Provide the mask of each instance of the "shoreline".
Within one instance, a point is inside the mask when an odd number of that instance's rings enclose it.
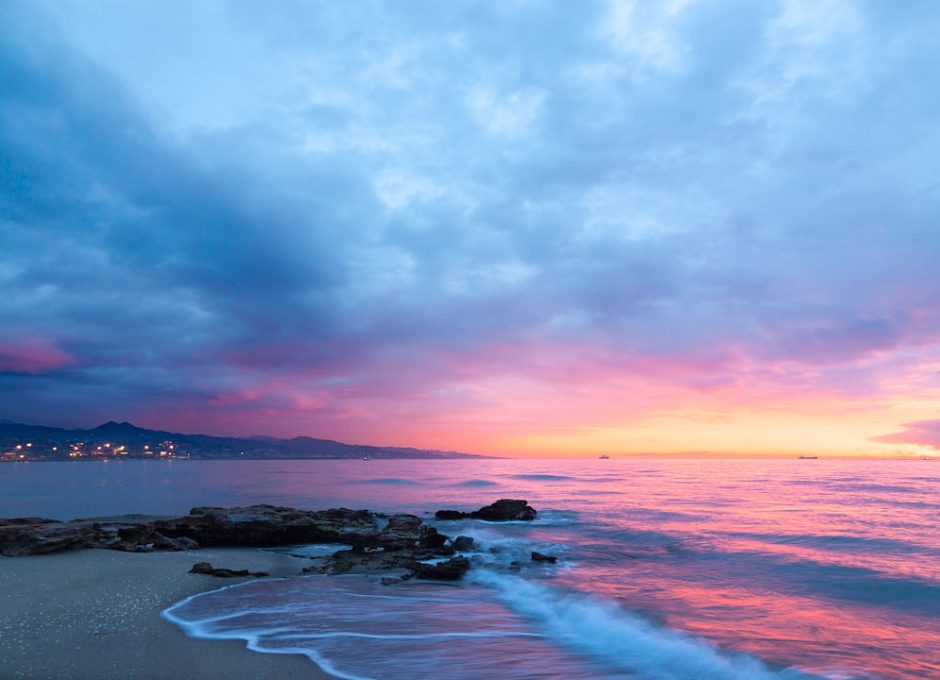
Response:
[[[335,679],[304,655],[259,653],[248,649],[244,641],[189,638],[183,630],[161,615],[166,608],[188,597],[255,578],[221,578],[187,573],[195,562],[208,561],[218,567],[268,572],[272,577],[297,576],[309,560],[252,548],[218,548],[173,552],[134,553],[103,549],[93,549],[15,557],[0,557],[0,677],[84,680],[175,680],[182,678],[197,680],[301,678],[315,680]]]

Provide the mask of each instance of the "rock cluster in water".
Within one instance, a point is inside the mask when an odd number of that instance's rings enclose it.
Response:
[[[181,517],[158,517],[138,515],[73,520],[68,522],[38,518],[0,519],[0,554],[7,556],[33,555],[85,548],[101,548],[137,552],[161,550],[186,550],[204,547],[269,547],[324,543],[349,545],[348,549],[340,550],[304,571],[335,574],[356,571],[397,572],[397,578],[460,579],[470,567],[470,561],[459,553],[472,550],[475,544],[470,536],[450,537],[423,523],[419,517],[405,514],[385,515],[364,510],[335,509],[319,511],[308,511],[269,505],[228,508],[198,507]],[[448,510],[437,511],[438,519],[472,518],[492,521],[533,520],[537,512],[523,500],[503,499],[470,513]],[[207,563],[197,563],[192,572],[220,576],[255,575],[240,570],[216,569]]]
[[[491,521],[513,521],[520,520],[529,521],[534,520],[537,514],[536,510],[529,506],[526,500],[502,499],[470,513],[453,510],[440,510],[436,512],[435,517],[442,520],[452,520],[470,518]]]

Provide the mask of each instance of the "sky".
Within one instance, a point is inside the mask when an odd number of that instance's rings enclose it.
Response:
[[[940,36],[940,4],[930,0],[771,0],[340,2],[12,0],[0,4],[0,419],[82,428],[112,419],[182,432],[320,436],[356,443],[423,446],[504,455],[692,454],[737,455],[928,455],[940,450]]]

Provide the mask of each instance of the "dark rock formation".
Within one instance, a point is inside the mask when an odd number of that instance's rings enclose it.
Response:
[[[198,562],[194,564],[189,573],[202,574],[211,576],[224,578],[252,576],[257,578],[270,575],[265,572],[251,572],[247,570],[234,570],[223,568],[215,568],[208,562]]]
[[[441,567],[421,562],[428,559],[455,555],[455,547],[449,543],[449,536],[440,533],[436,528],[423,524],[420,518],[410,515],[393,515],[379,534],[365,536],[359,543],[353,543],[351,549],[338,551],[321,562],[305,569],[305,573],[327,573],[338,574],[354,572],[363,573],[397,572],[401,575],[388,581],[395,582],[416,576],[422,578],[457,579],[470,567],[460,568],[463,562],[450,560],[441,563],[451,566]]]
[[[342,543],[356,545],[378,544],[376,517],[371,512],[340,509],[320,511],[306,511],[268,505],[256,505],[251,507],[221,508],[194,508],[189,515],[180,517],[156,517],[140,515],[75,520],[68,522],[34,518],[0,520],[0,554],[10,556],[38,554],[82,548],[104,548],[129,551],[167,550],[184,550],[199,547],[259,547],[319,543]]]
[[[491,521],[534,520],[537,514],[536,510],[529,506],[526,500],[506,499],[500,499],[494,503],[469,513],[452,510],[440,510],[435,513],[435,518],[443,520],[450,520],[468,518]]]
[[[473,549],[474,545],[474,539],[471,537],[461,535],[454,538],[452,545],[455,551],[464,552]]]
[[[55,552],[83,547],[85,540],[84,533],[74,526],[53,520],[37,518],[19,518],[15,519],[0,520],[0,554],[11,556],[39,554]]]
[[[458,556],[442,562],[432,563],[427,563],[416,561],[412,562],[409,567],[417,578],[435,580],[457,580],[463,577],[470,567],[470,562],[466,557]]]
[[[543,554],[534,550],[531,554],[531,560],[538,562],[557,563],[557,557],[552,555]]]
[[[201,507],[193,508],[188,516],[154,522],[154,528],[169,538],[188,537],[204,547],[252,546],[257,547],[318,543],[355,543],[376,532],[377,528],[374,515],[367,511],[355,511],[342,508],[322,511],[305,511],[292,508],[267,505],[256,505],[248,507],[223,508]]]
[[[390,551],[412,548],[420,538],[423,525],[421,520],[418,516],[401,514],[391,516],[380,534],[375,537],[375,546]]]
[[[402,514],[388,516],[342,508],[322,511],[308,511],[270,505],[228,508],[196,507],[183,517],[159,517],[137,515],[73,520],[68,522],[37,518],[0,519],[0,554],[7,556],[31,555],[83,548],[101,548],[137,552],[190,550],[201,547],[265,547],[325,543],[336,543],[352,546],[317,561],[303,572],[336,574],[352,572],[382,573],[395,582],[413,577],[451,581],[461,578],[471,565],[468,559],[454,553],[474,549],[474,540],[467,536],[450,537],[427,525],[418,516]],[[536,512],[523,500],[504,499],[471,513],[439,511],[438,518],[467,517],[496,521],[535,519]],[[191,572],[226,577],[267,575],[241,570],[215,568],[209,563],[196,563]],[[555,557],[532,554],[534,560],[554,561]],[[379,522],[388,519],[380,531]]]
[[[163,550],[175,551],[197,549],[200,547],[197,541],[185,536],[177,538],[170,538],[155,530],[152,537],[154,549]]]
[[[445,544],[449,537],[438,532],[436,528],[423,526],[419,542],[419,547],[438,552],[445,548]]]

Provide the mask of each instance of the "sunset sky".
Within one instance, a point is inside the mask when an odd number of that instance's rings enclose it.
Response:
[[[0,419],[83,428],[111,419],[184,432],[320,436],[358,443],[411,445],[508,455],[619,455],[649,453],[906,455],[935,453],[940,441],[940,4],[933,0],[813,1],[487,2],[146,2],[26,0],[0,3]]]

